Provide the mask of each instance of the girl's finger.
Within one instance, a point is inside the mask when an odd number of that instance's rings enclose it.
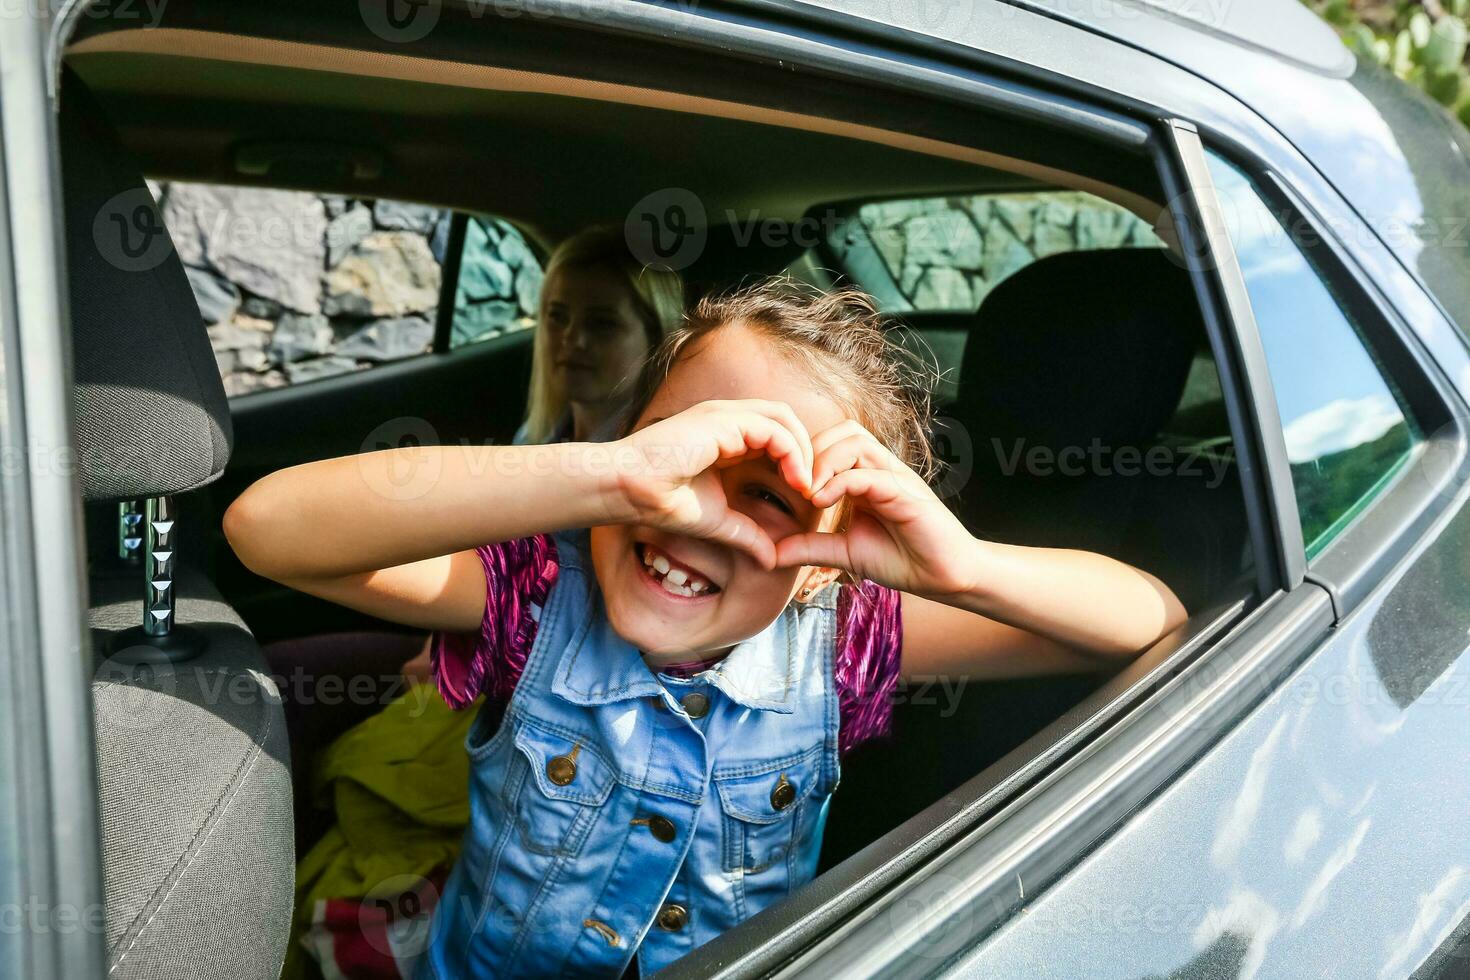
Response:
[[[775,567],[791,567],[814,566],[853,571],[847,535],[840,533],[814,531],[795,534],[785,537],[775,544]]]
[[[776,555],[775,545],[765,531],[749,517],[736,511],[728,511],[718,525],[705,536],[709,539],[736,549],[750,555],[763,568],[769,570],[775,567]]]
[[[726,417],[735,427],[731,444],[722,448],[722,458],[748,458],[753,450],[769,456],[777,465],[786,481],[796,490],[805,495],[811,490],[811,470],[798,438],[787,425],[766,415],[747,410],[729,413]]]
[[[741,403],[779,423],[791,433],[801,452],[805,470],[809,475],[812,470],[815,462],[815,450],[809,432],[790,406],[785,402],[765,400],[749,400]]]
[[[860,430],[828,445],[819,451],[813,470],[812,485],[815,490],[820,490],[828,480],[837,474],[855,468],[890,470],[900,465],[899,461],[866,430]]]
[[[812,440],[814,451],[819,455],[832,445],[845,439],[868,432],[866,428],[854,419],[847,419],[820,432],[813,435]]]
[[[909,502],[909,494],[900,486],[898,474],[890,470],[868,469],[849,469],[833,477],[812,496],[812,503],[819,507],[830,507],[843,497],[850,497],[861,500],[866,507],[881,517],[898,519],[907,515],[896,509],[895,505],[901,505]]]

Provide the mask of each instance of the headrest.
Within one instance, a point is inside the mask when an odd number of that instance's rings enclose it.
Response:
[[[1193,356],[1204,335],[1198,304],[1186,272],[1168,259],[1162,249],[1132,248],[1064,253],[1041,259],[1006,279],[984,299],[965,346],[954,412],[978,445],[996,439],[1060,448],[1072,446],[1087,448],[1096,440],[1106,449],[1148,443],[1171,416],[1181,398]]]
[[[86,499],[137,498],[181,492],[209,483],[223,471],[230,454],[233,435],[228,404],[201,315],[160,213],[138,169],[80,80],[69,70],[63,74],[60,125],[73,356],[76,439],[82,491]]]

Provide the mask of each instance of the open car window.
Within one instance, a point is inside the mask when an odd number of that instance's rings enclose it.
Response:
[[[1129,247],[1160,248],[1163,244],[1146,220],[1092,193],[1070,190],[1047,190],[1027,193],[989,193],[876,201],[860,204],[829,236],[828,246],[846,277],[873,295],[885,309],[895,312],[974,310],[999,283],[1042,257],[1068,252]]]
[[[435,343],[442,297],[452,285],[453,307],[448,346],[455,347],[529,327],[539,298],[542,263],[517,227],[491,216],[462,216],[463,240],[456,282],[445,284],[456,216],[451,210],[393,200],[178,181],[159,181],[152,187],[205,321],[227,394],[236,396],[358,371],[431,351]]]

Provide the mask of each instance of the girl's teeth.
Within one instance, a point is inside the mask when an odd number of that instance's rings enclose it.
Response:
[[[709,591],[712,587],[709,582],[673,566],[665,556],[645,547],[643,558],[643,563],[652,569],[659,582],[666,591],[672,594],[687,597],[692,597]]]

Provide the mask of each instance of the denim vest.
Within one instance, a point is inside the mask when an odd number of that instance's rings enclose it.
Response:
[[[471,819],[460,856],[434,914],[429,950],[417,975],[442,979],[559,975],[619,977],[636,953],[640,974],[651,974],[792,891],[814,877],[829,798],[838,780],[838,700],[832,672],[837,589],[830,587],[808,604],[791,604],[773,625],[737,646],[716,666],[684,680],[650,672],[636,649],[614,633],[604,612],[581,534],[556,537],[560,570],[546,601],[527,664],[497,731],[490,712],[483,712],[466,740],[471,758]]]

